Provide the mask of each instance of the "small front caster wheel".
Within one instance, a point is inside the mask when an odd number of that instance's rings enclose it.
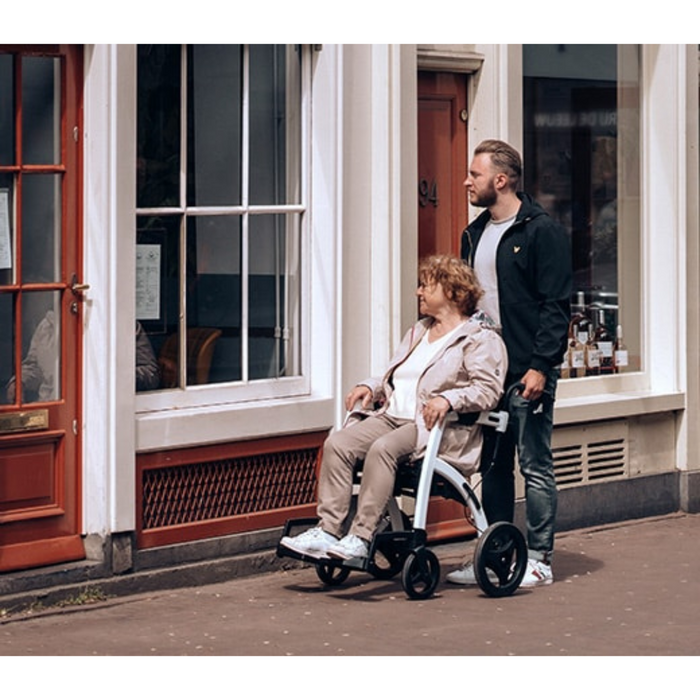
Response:
[[[416,599],[427,599],[433,594],[439,582],[440,576],[440,567],[438,557],[430,550],[422,547],[408,554],[402,572],[402,585],[409,598]]]
[[[491,597],[505,597],[511,595],[520,585],[525,573],[527,565],[527,546],[523,535],[516,526],[508,522],[498,522],[487,528],[477,541],[473,561],[476,580],[482,591]]]
[[[323,561],[316,564],[316,572],[319,579],[325,584],[331,586],[337,586],[342,584],[348,577],[350,573],[350,569],[341,566],[330,562]]]

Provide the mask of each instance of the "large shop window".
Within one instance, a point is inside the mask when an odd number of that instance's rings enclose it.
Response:
[[[524,143],[525,187],[571,234],[574,275],[569,351],[562,372],[566,378],[642,370],[640,318],[640,60],[638,45],[523,45],[524,94]]]
[[[151,345],[158,367],[159,380],[142,383],[141,390],[185,389],[194,385],[236,383],[242,386],[301,375],[301,271],[304,206],[302,51],[297,45],[206,45],[200,46],[142,45],[138,46],[138,88],[136,318]],[[137,344],[137,360],[149,352]]]

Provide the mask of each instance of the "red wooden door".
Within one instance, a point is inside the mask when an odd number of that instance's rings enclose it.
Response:
[[[85,557],[81,534],[81,429],[82,237],[81,214],[82,48],[69,46],[0,46],[0,572],[74,560]]]
[[[467,142],[467,77],[463,74],[431,72],[418,72],[418,149],[419,185],[418,190],[419,258],[435,253],[459,253],[461,233],[467,222],[467,198],[463,182],[466,178],[468,161]],[[472,534],[474,529],[465,518],[464,508],[455,502],[433,497],[429,508],[428,531],[432,540]]]
[[[467,78],[463,74],[428,72],[418,72],[418,161],[419,257],[435,253],[459,253],[460,232],[467,223],[467,199],[463,183],[467,173]]]

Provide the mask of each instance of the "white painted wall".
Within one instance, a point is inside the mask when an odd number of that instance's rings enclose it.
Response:
[[[90,285],[85,306],[84,357],[83,463],[84,529],[88,534],[134,530],[134,312],[135,275],[134,264],[135,118],[128,118],[135,103],[135,48],[127,45],[96,45],[85,48],[84,197],[85,281]]]
[[[415,318],[417,227],[416,188],[417,166],[416,55],[412,45],[326,45],[313,56],[311,187],[308,197],[311,225],[304,265],[305,292],[311,300],[307,361],[311,370],[308,395],[286,399],[266,398],[237,404],[217,399],[205,407],[151,408],[134,395],[133,376],[136,51],[132,45],[97,45],[85,49],[85,280],[90,286],[85,307],[84,367],[84,531],[92,534],[134,529],[134,452],[329,428],[342,420],[342,399],[350,385],[383,369],[407,325]],[[698,261],[697,52],[686,46],[644,47],[644,110],[643,313],[648,372],[614,385],[582,381],[561,390],[556,420],[566,422],[679,409],[688,398],[696,420],[699,401],[697,355],[689,361],[689,352],[698,352],[697,300],[687,305],[687,295],[697,293],[699,272],[685,256]],[[478,45],[475,50],[485,56],[482,70],[472,79],[469,130],[470,147],[487,137],[501,137],[520,147],[521,83],[519,46]],[[682,417],[679,424],[679,462],[698,465],[698,447],[690,445],[688,422]]]

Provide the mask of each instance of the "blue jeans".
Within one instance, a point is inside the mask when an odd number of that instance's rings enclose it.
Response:
[[[513,521],[515,493],[514,460],[516,447],[521,472],[525,481],[527,538],[529,557],[549,562],[554,548],[554,535],[557,504],[557,491],[551,447],[554,402],[558,373],[556,369],[547,374],[545,392],[538,402],[525,401],[518,392],[513,392],[508,403],[509,423],[508,430],[501,437],[495,461],[491,465],[495,440],[493,431],[486,437],[481,461],[482,481],[482,500],[488,522]],[[507,386],[520,379],[510,377]]]

